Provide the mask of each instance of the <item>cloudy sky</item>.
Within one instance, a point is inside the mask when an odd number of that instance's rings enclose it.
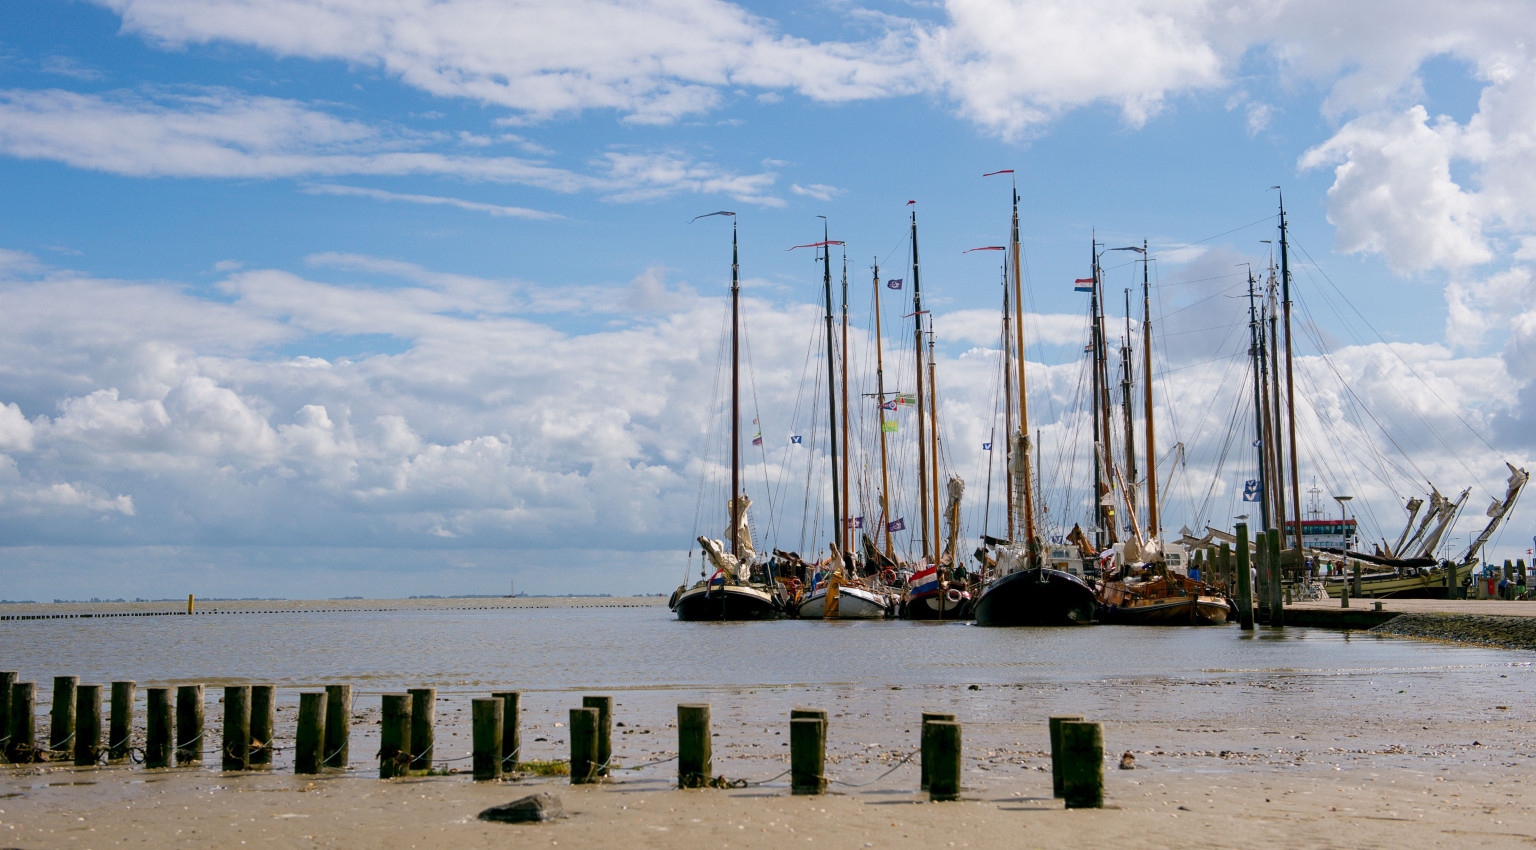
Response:
[[[1080,385],[1085,303],[1070,282],[1087,275],[1092,242],[1151,245],[1161,477],[1171,477],[1165,526],[1229,524],[1254,465],[1246,450],[1244,263],[1267,265],[1282,185],[1294,239],[1303,489],[1353,493],[1367,534],[1396,537],[1408,495],[1471,488],[1462,542],[1514,464],[1536,460],[1536,45],[1536,14],[1523,2],[1100,0],[727,3],[717,0],[42,0],[0,7],[0,598],[387,595],[482,592],[660,592],[681,580],[693,534],[719,534],[724,508],[705,479],[719,464],[717,357],[729,268],[729,219],[688,220],[722,208],[737,212],[751,351],[758,529],[792,549],[824,520],[814,432],[820,275],[812,250],[785,250],[830,235],[848,244],[851,362],[866,388],[872,355],[871,263],[887,277],[909,277],[908,211],[919,213],[923,284],[936,329],[947,467],[967,480],[966,533],[982,530],[985,441],[994,428],[999,255],[965,250],[1007,240],[1008,184],[983,172],[1015,169],[1027,266],[1032,424],[1042,431],[1043,488],[1056,522],[1079,517],[1086,466]],[[883,312],[893,383],[910,356],[908,305],[888,297]],[[1142,270],[1123,253],[1106,255],[1114,322]],[[1524,503],[1489,555],[1523,558],[1536,528]]]

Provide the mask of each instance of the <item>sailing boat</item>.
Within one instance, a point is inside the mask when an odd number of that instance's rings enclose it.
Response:
[[[911,212],[912,278],[916,390],[915,394],[919,474],[920,557],[912,574],[907,579],[899,608],[900,616],[905,619],[930,620],[968,619],[971,609],[971,598],[967,588],[950,581],[956,545],[959,505],[965,482],[951,475],[947,488],[951,532],[947,551],[939,543],[940,526],[938,487],[938,455],[935,370],[931,342],[925,377],[923,316],[927,313],[922,306],[916,211]]]
[[[973,604],[977,626],[1067,625],[1094,622],[1100,607],[1092,589],[1082,579],[1068,571],[1046,566],[1036,524],[1031,466],[1025,367],[1018,216],[1019,197],[1015,182],[1011,191],[1013,212],[1010,249],[1012,253],[1014,351],[1018,358],[1017,378],[1018,430],[1009,435],[1009,469],[1015,494],[1011,503],[1022,507],[1022,545],[1014,542],[998,542],[989,552],[985,548],[979,553],[983,564],[982,587]],[[1003,356],[1009,357],[1009,347],[1005,341]],[[992,174],[1014,173],[1010,170]]]
[[[830,257],[831,246],[845,244],[831,239],[825,217],[823,242],[796,247],[818,247],[822,252],[824,275],[826,352],[834,528],[830,559],[825,573],[811,573],[812,579],[796,609],[796,616],[801,619],[883,619],[891,607],[890,598],[870,587],[859,577],[849,541],[853,533],[849,505],[847,361],[847,272],[845,255],[843,268],[841,358],[835,357],[837,340],[834,327]],[[841,364],[840,382],[837,365]]]
[[[729,547],[721,541],[701,536],[697,538],[707,562],[716,568],[713,574],[691,586],[679,586],[668,602],[680,621],[751,620],[774,619],[783,615],[784,605],[778,587],[770,583],[769,567],[756,565],[756,552],[752,542],[747,512],[752,501],[741,492],[740,407],[740,305],[739,260],[735,214],[726,210],[694,218],[722,215],[732,217],[731,352],[731,494],[727,505]]]
[[[1169,568],[1167,558],[1163,557],[1158,507],[1151,357],[1152,334],[1147,245],[1145,240],[1143,246],[1114,249],[1139,252],[1143,269],[1143,371],[1147,473],[1147,528],[1144,536],[1136,510],[1136,490],[1117,469],[1116,476],[1120,482],[1133,537],[1122,544],[1120,554],[1125,565],[1121,574],[1115,578],[1105,577],[1096,588],[1103,611],[1104,622],[1137,625],[1219,625],[1227,622],[1232,612],[1230,604],[1202,582]],[[1127,293],[1126,339],[1122,352],[1122,400],[1125,417],[1126,471],[1134,482],[1136,475],[1132,403],[1132,361],[1130,351],[1130,307]],[[1137,569],[1130,561],[1139,559],[1143,561]]]

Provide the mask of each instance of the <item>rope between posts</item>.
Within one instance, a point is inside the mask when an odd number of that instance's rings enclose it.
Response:
[[[175,747],[176,750],[186,750],[199,743],[204,738],[204,733],[200,732],[199,734],[189,741],[182,742],[178,742]]]
[[[67,753],[70,741],[74,739],[76,734],[75,731],[71,731],[57,746],[51,744],[46,751],[54,753]]]
[[[519,746],[513,750],[511,754],[501,759],[502,766],[510,762],[515,766],[517,763],[517,759],[520,754],[521,747]]]
[[[622,766],[614,769],[623,770],[637,770],[666,763],[677,760],[680,756],[674,755],[669,757],[632,766]]]
[[[852,783],[828,777],[821,777],[833,784],[853,788],[866,787],[884,779],[909,762],[920,753],[920,748],[909,754],[896,764],[870,781],[862,783]]]

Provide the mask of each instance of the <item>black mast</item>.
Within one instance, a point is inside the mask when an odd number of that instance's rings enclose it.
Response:
[[[923,347],[922,310],[920,289],[918,247],[915,208],[911,214],[912,265],[914,312],[914,340],[916,367],[919,470],[919,510],[922,532],[921,547],[922,557],[928,557],[929,534],[926,427],[923,415],[924,405]],[[937,566],[937,556],[930,562]]]
[[[1253,379],[1255,431],[1258,448],[1257,457],[1260,480],[1258,488],[1260,516],[1260,529],[1268,528],[1268,501],[1267,496],[1268,482],[1262,480],[1266,473],[1264,438],[1263,395],[1261,386],[1264,352],[1261,338],[1262,324],[1256,312],[1255,294],[1255,282],[1250,268],[1248,274],[1249,299],[1250,303],[1251,354],[1253,361]]]
[[[830,435],[834,528],[834,543],[840,552],[844,550],[843,527],[839,469],[838,415],[833,306],[830,270],[830,241],[825,216],[820,216],[824,222],[824,241],[822,246],[824,265],[824,284],[826,307],[825,313],[828,377],[829,426]]]

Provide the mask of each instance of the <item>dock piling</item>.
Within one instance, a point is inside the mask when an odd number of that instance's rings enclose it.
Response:
[[[11,716],[10,707],[13,686],[16,682],[18,677],[18,671],[0,671],[0,765],[9,762],[10,720]]]
[[[251,761],[251,685],[238,685],[224,687],[224,697],[221,750],[221,768],[225,771],[243,771],[249,769]]]
[[[1269,573],[1269,598],[1270,604],[1269,625],[1274,628],[1284,628],[1284,607],[1281,594],[1283,570],[1282,563],[1282,531],[1276,527],[1267,531],[1268,561],[1270,566]]]
[[[353,697],[352,686],[348,684],[326,685],[326,716],[323,767],[345,769],[349,764],[350,725]]]
[[[274,748],[273,744],[274,730],[275,688],[271,685],[251,685],[250,706],[250,754],[248,763],[250,768],[267,768],[272,765]]]
[[[411,763],[412,703],[414,698],[409,694],[385,694],[382,698],[382,714],[380,746],[380,779],[388,779],[408,775]]]
[[[171,766],[176,718],[172,702],[172,687],[153,687],[146,690],[146,707],[147,723],[144,765],[148,768],[165,768]]]
[[[503,701],[501,749],[502,769],[504,773],[516,770],[521,757],[520,748],[520,691],[494,692],[492,697]]]
[[[598,756],[598,746],[600,712],[598,708],[584,707],[569,709],[570,755],[570,770],[571,784],[589,784],[598,782],[600,762]]]
[[[101,742],[102,728],[102,686],[93,684],[78,685],[75,691],[76,702],[73,758],[75,766],[96,766],[102,754]]]
[[[679,786],[683,788],[694,788],[705,787],[712,775],[712,746],[710,736],[710,704],[678,704],[679,759]]]
[[[813,795],[822,793],[826,790],[825,768],[825,753],[827,724],[824,716],[791,716],[790,725],[791,775],[792,795]]]
[[[1065,760],[1064,751],[1061,736],[1061,726],[1067,722],[1080,722],[1085,719],[1080,715],[1059,715],[1048,718],[1053,794],[1056,799],[1064,797],[1063,772],[1063,767]]]
[[[67,759],[72,755],[72,743],[75,732],[76,710],[76,693],[79,679],[75,676],[54,676],[51,702],[48,758]]]
[[[134,720],[134,702],[137,682],[126,680],[113,681],[111,687],[108,738],[108,763],[120,763],[128,760],[131,752]]]
[[[962,744],[960,723],[950,720],[934,720],[923,723],[922,738],[924,753],[933,755],[932,764],[928,769],[930,802],[959,800]]]
[[[431,769],[434,754],[435,688],[407,689],[411,699],[411,735],[412,757],[410,769],[414,771],[425,771]]]
[[[323,691],[301,693],[295,745],[295,774],[317,774],[322,771],[327,709],[327,694]]]
[[[1251,631],[1254,627],[1254,618],[1252,594],[1248,527],[1246,523],[1236,523],[1235,530],[1237,539],[1236,548],[1237,595],[1238,611],[1241,631]]]
[[[205,710],[205,689],[203,684],[181,685],[177,688],[176,709],[176,762],[178,766],[198,765],[202,763]]]
[[[1066,808],[1102,808],[1104,799],[1104,776],[1102,724],[1098,722],[1073,721],[1062,724],[1061,733],[1064,759],[1063,772],[1063,796]]]
[[[498,779],[502,773],[502,764],[504,701],[497,697],[472,699],[472,761],[473,777],[477,782]]]
[[[956,715],[952,713],[934,712],[921,712],[919,769],[920,773],[920,790],[928,790],[930,786],[930,775],[931,765],[937,754],[930,751],[929,746],[930,739],[926,733],[922,731],[931,722],[945,721],[950,722],[956,721]]]
[[[584,696],[583,707],[597,709],[598,715],[596,733],[596,776],[608,776],[612,752],[613,696]]]

